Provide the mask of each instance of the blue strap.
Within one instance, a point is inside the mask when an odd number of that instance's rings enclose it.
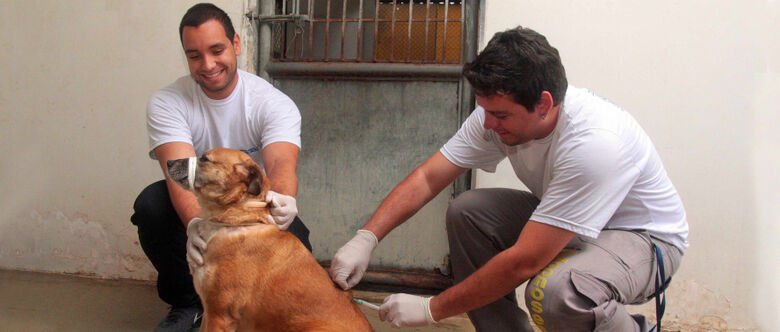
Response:
[[[666,281],[664,277],[665,275],[663,259],[663,256],[659,247],[654,242],[653,244],[654,250],[656,254],[658,267],[657,270],[655,282],[655,286],[656,290],[654,294],[655,298],[657,324],[654,330],[657,332],[661,332],[661,322],[664,314],[666,302],[665,299],[665,290],[671,281],[671,277]]]

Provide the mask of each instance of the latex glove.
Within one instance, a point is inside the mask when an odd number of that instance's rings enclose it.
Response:
[[[294,197],[282,194],[269,190],[266,195],[265,200],[271,204],[270,213],[272,218],[280,230],[286,230],[290,225],[296,216],[298,212],[296,204],[296,200]]]
[[[368,266],[371,254],[378,244],[378,240],[373,232],[366,230],[358,230],[355,236],[337,251],[332,261],[329,273],[334,282],[345,290],[349,289],[356,285],[362,278]]]
[[[203,238],[199,227],[205,220],[197,217],[192,219],[191,219],[187,226],[186,235],[187,233],[186,252],[186,258],[189,265],[203,265],[203,252],[205,252],[207,244],[205,239]]]
[[[430,309],[430,297],[424,297],[406,294],[394,294],[387,297],[384,301],[379,310],[379,314],[381,321],[387,321],[395,328],[405,327],[424,326],[436,322],[433,318]]]

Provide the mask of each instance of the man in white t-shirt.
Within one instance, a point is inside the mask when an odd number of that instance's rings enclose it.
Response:
[[[298,217],[295,197],[297,192],[296,168],[300,147],[300,114],[293,101],[262,78],[237,69],[237,57],[241,52],[240,41],[227,14],[212,4],[198,4],[189,9],[182,19],[179,31],[181,41],[191,74],[183,77],[153,95],[147,107],[147,124],[150,147],[149,157],[158,160],[165,175],[166,161],[202,155],[207,150],[218,147],[225,147],[243,150],[263,167],[272,183],[272,187],[266,198],[271,204],[271,214],[280,229],[289,231],[298,237],[309,250],[308,230]],[[159,181],[145,188],[135,201],[132,223],[138,226],[139,240],[144,251],[158,272],[157,289],[161,299],[171,305],[171,310],[154,331],[188,331],[199,326],[202,313],[202,306],[193,286],[188,264],[202,264],[202,252],[207,244],[196,230],[202,220],[197,217],[201,209],[194,195],[178,186],[166,176],[165,180]]]
[[[527,313],[518,307],[514,290],[526,280],[525,298],[531,319],[541,331],[648,331],[653,327],[642,315],[630,316],[623,305],[645,302],[661,292],[677,269],[687,245],[688,227],[684,208],[649,137],[626,111],[586,90],[569,86],[557,50],[549,45],[545,37],[529,29],[520,27],[497,33],[473,62],[464,65],[464,74],[474,89],[478,106],[455,135],[435,154],[399,183],[356,236],[336,252],[329,274],[345,290],[359,283],[378,242],[471,167],[493,172],[500,161],[508,158],[517,176],[531,192],[509,189],[478,189],[465,192],[452,201],[446,216],[451,261],[455,285],[432,298],[397,293],[386,298],[379,315],[396,327],[425,325],[466,311],[478,331],[532,331]]]

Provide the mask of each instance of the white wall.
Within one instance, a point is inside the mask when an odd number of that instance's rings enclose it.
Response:
[[[780,311],[774,300],[780,298],[778,245],[774,235],[779,233],[780,179],[775,170],[780,162],[778,126],[780,114],[774,100],[780,88],[778,1],[743,0],[681,1],[528,1],[490,0],[485,11],[484,40],[501,30],[522,24],[545,34],[560,51],[571,82],[605,96],[630,111],[652,137],[687,207],[691,229],[691,246],[670,289],[666,320],[683,327],[710,327],[717,330],[761,327],[768,332],[780,324]],[[162,177],[158,165],[146,157],[145,105],[152,92],[187,72],[177,33],[180,17],[195,1],[54,1],[0,0],[0,64],[3,76],[0,91],[0,268],[88,274],[108,278],[154,279],[154,271],[137,244],[136,228],[129,223],[134,197],[147,184]],[[254,42],[243,14],[256,5],[254,0],[222,0],[215,3],[228,12],[243,39],[244,51],[254,52]],[[477,186],[519,185],[505,166],[496,175],[477,174]],[[252,71],[254,56],[240,58],[240,67]]]
[[[0,196],[0,268],[77,273],[113,278],[153,279],[155,272],[139,247],[135,226],[129,222],[134,199],[144,186],[163,177],[158,164],[148,158],[145,119],[146,104],[153,92],[188,72],[179,40],[178,24],[185,11],[199,1],[49,1],[3,0],[0,4],[0,64],[3,78],[0,82]],[[228,12],[241,36],[248,26],[243,14],[254,1],[244,0],[222,0],[215,3]],[[240,66],[247,69],[247,58],[241,57]],[[254,50],[254,41],[250,41],[248,52]]]
[[[559,50],[571,84],[588,88],[620,105],[633,114],[652,138],[672,179],[684,200],[690,225],[690,248],[683,259],[682,267],[670,287],[666,320],[684,328],[709,327],[718,330],[760,328],[768,332],[780,325],[780,308],[776,301],[780,296],[780,268],[777,217],[780,213],[780,178],[776,169],[780,163],[780,136],[777,132],[780,109],[774,99],[780,91],[780,25],[777,1],[503,1],[489,0],[486,5],[483,45],[496,32],[519,25],[529,27],[547,36],[550,43]],[[477,186],[518,186],[517,182],[505,185],[515,177],[506,165],[495,174],[478,172]],[[653,312],[653,307],[646,306],[637,310]]]

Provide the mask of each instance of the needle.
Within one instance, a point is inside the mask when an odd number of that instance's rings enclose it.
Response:
[[[365,306],[374,310],[379,310],[379,306],[373,304],[360,299],[354,298],[353,299],[355,303],[361,304]]]

